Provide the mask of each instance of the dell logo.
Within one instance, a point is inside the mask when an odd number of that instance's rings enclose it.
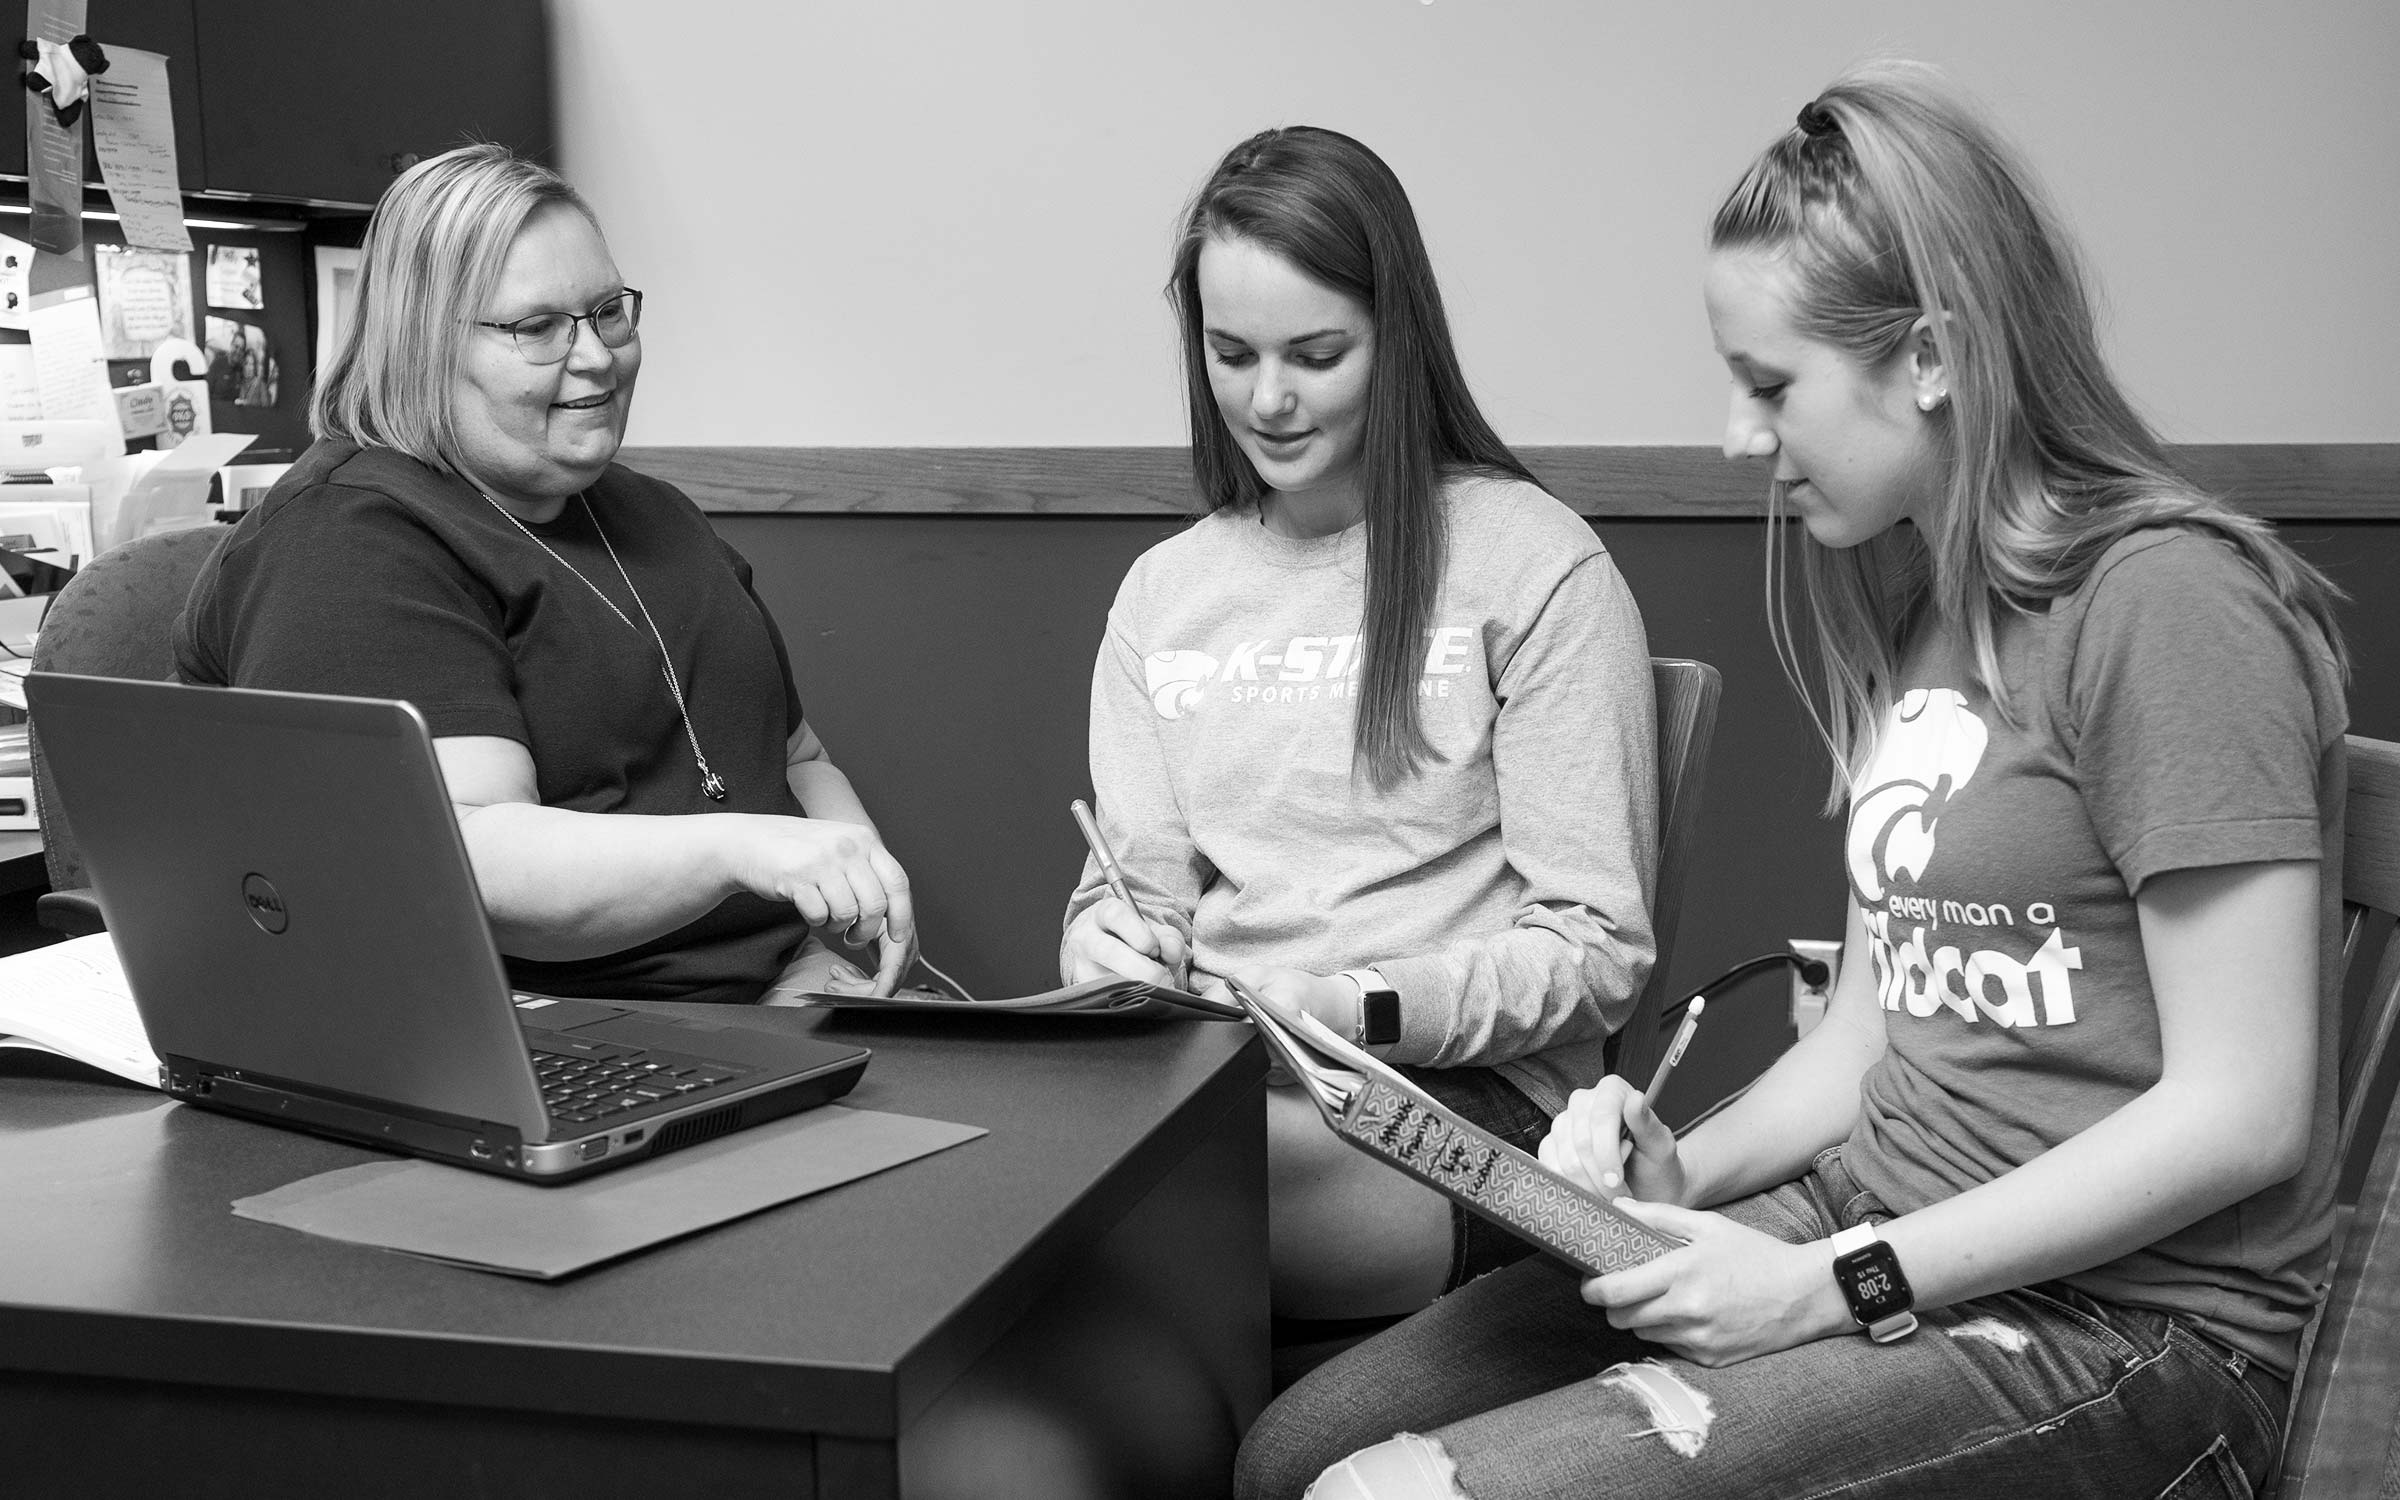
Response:
[[[264,876],[254,873],[246,876],[241,884],[244,907],[252,922],[263,931],[271,935],[283,933],[288,925],[288,914],[278,890]]]

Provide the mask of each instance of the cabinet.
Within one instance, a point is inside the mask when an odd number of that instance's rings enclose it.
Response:
[[[474,139],[495,141],[546,161],[554,155],[548,29],[539,0],[188,0],[196,14],[206,189],[271,199],[371,205],[401,166]],[[100,37],[98,12],[112,0],[92,0],[94,35]]]
[[[539,0],[91,0],[86,24],[97,41],[166,54],[177,130],[179,175],[186,193],[363,208],[411,161],[472,140],[492,140],[546,161],[554,154],[548,26]],[[25,157],[23,107],[14,100],[0,106],[0,175],[22,177]],[[87,146],[86,181],[102,181]]]

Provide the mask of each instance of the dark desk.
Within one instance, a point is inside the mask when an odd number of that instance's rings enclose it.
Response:
[[[1234,1443],[1268,1396],[1262,1054],[1247,1028],[1209,1023],[928,1023],[764,1012],[877,1050],[851,1103],[987,1126],[989,1137],[550,1286],[315,1239],[232,1216],[231,1199],[369,1157],[360,1149],[212,1115],[46,1061],[0,1058],[0,1491],[13,1495],[600,1496],[677,1496],[1209,1494],[1223,1491]]]

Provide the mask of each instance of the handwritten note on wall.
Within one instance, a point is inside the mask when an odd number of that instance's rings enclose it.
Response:
[[[109,71],[92,79],[93,141],[104,179],[121,218],[126,242],[137,248],[188,253],[194,248],[184,225],[166,57],[160,54],[111,46]]]

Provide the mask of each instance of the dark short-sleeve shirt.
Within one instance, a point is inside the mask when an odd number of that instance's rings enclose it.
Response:
[[[2160,1079],[2163,1053],[2135,899],[2147,880],[2175,870],[2267,861],[2318,861],[2322,871],[2318,1075],[2307,1164],[2299,1174],[2126,1256],[2067,1279],[2090,1296],[2173,1312],[2279,1370],[2289,1371],[2328,1243],[2339,997],[2338,926],[2346,713],[2338,669],[2324,640],[2228,544],[2194,531],[2159,528],[2114,543],[2075,594],[2003,625],[1997,644],[2014,722],[1940,652],[1912,661],[1853,804],[1845,846],[1850,886],[1865,915],[1889,1048],[1863,1082],[1861,1116],[1845,1154],[1861,1183],[1902,1214],[2005,1174],[2115,1111]]]
[[[176,637],[179,676],[192,683],[404,699],[416,706],[436,736],[500,736],[528,746],[542,804],[587,813],[687,815],[721,812],[800,813],[785,777],[786,745],[802,714],[781,635],[753,591],[749,566],[674,487],[613,465],[554,521],[524,530],[470,486],[392,450],[326,440],[313,446],[257,508],[245,516],[197,580]],[[616,954],[559,963],[507,957],[512,982],[525,989],[606,998],[754,1001],[806,933],[790,905],[737,894],[679,930]],[[671,654],[699,745],[729,790],[724,804],[708,801],[650,622]]]

